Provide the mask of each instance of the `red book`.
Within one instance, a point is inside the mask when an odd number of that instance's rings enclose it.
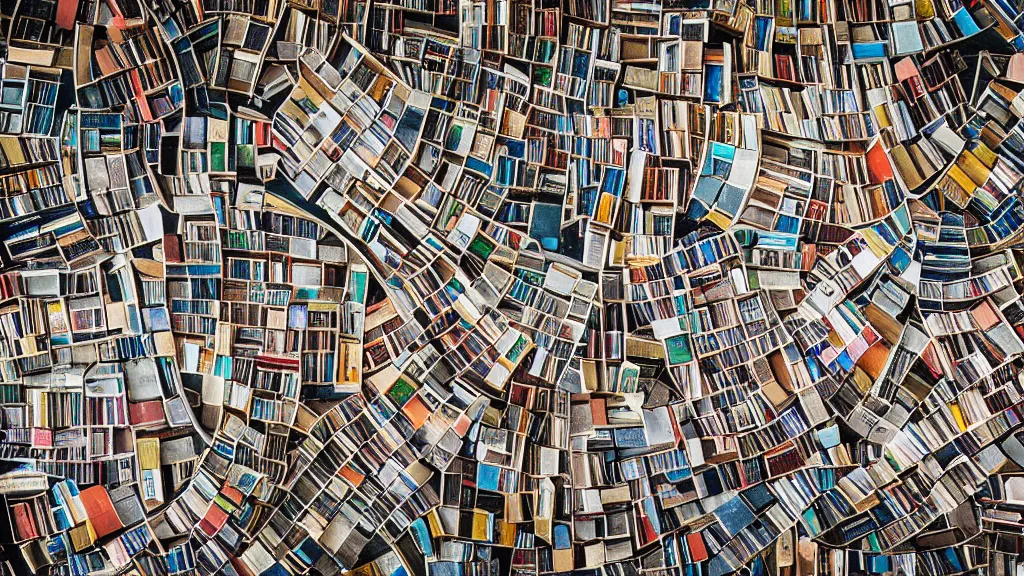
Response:
[[[696,563],[702,561],[707,560],[709,556],[701,535],[698,531],[695,533],[686,534],[686,539],[692,562]]]
[[[75,20],[78,8],[78,0],[59,0],[57,7],[56,20],[58,27],[67,30],[74,30]]]
[[[53,431],[46,428],[32,428],[32,445],[35,447],[53,447]]]
[[[887,180],[894,178],[892,167],[887,154],[879,142],[876,141],[868,150],[866,154],[866,160],[869,178],[872,184],[880,184]]]
[[[213,503],[209,508],[203,519],[201,519],[198,526],[205,533],[211,537],[216,535],[227,521],[228,515],[221,507]]]
[[[658,535],[649,516],[645,513],[641,512],[639,516],[639,521],[641,541],[643,546],[658,539]]]
[[[113,504],[105,487],[96,485],[85,489],[81,491],[81,501],[98,539],[120,530],[123,526],[115,511]]]
[[[143,86],[137,69],[130,70],[130,76],[134,93],[136,97],[137,106],[144,121],[151,122],[153,118]]]
[[[17,503],[11,507],[14,517],[15,524],[17,529],[17,535],[19,540],[29,540],[38,538],[39,534],[36,525],[33,514],[27,503]]]
[[[149,426],[165,423],[165,415],[162,401],[158,400],[151,400],[137,403],[129,403],[129,419],[132,426]]]
[[[270,139],[269,132],[269,124],[264,122],[254,122],[254,141],[257,146],[267,146]]]

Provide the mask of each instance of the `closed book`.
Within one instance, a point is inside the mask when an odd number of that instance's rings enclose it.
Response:
[[[120,530],[123,526],[116,512],[109,494],[104,486],[97,485],[87,488],[81,492],[81,499],[89,518],[89,522],[92,526],[97,538],[101,538],[116,531]]]
[[[78,0],[59,0],[57,5],[56,24],[61,28],[65,30],[73,30],[79,2]]]
[[[209,507],[206,516],[200,520],[198,527],[211,538],[217,534],[227,521],[228,515],[219,505],[213,505]]]
[[[129,417],[130,423],[134,426],[150,426],[163,424],[165,421],[165,416],[162,402],[158,400],[152,400],[138,403],[129,403]]]
[[[145,516],[139,497],[133,485],[122,485],[110,490],[110,498],[113,503],[114,509],[119,519],[124,526],[130,526],[142,522]]]
[[[691,559],[694,563],[703,561],[708,559],[709,556],[701,534],[698,532],[686,534],[686,541],[689,551]]]
[[[606,402],[604,398],[592,398],[590,401],[590,405],[593,423],[596,426],[603,426],[608,425],[607,417]]]
[[[880,184],[886,180],[893,178],[893,174],[892,167],[886,154],[879,142],[875,142],[869,149],[866,155],[866,159],[869,177],[872,184]]]
[[[17,503],[11,507],[17,532],[18,540],[28,540],[38,538],[39,535],[33,515],[27,503]]]
[[[164,234],[164,254],[165,262],[172,263],[180,263],[182,262],[180,238],[175,234]]]
[[[108,46],[105,46],[95,51],[95,59],[102,76],[107,76],[117,72],[120,68],[114,59]]]

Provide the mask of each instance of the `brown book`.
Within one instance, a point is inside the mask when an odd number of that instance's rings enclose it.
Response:
[[[602,398],[592,398],[590,401],[590,405],[592,416],[592,421],[595,426],[604,426],[608,425],[606,407],[606,400]]]
[[[555,572],[568,572],[572,571],[574,564],[573,550],[571,547],[566,549],[557,549],[553,550],[553,565]]]
[[[164,252],[165,262],[172,263],[179,263],[183,261],[182,258],[181,242],[179,237],[175,234],[166,234],[164,237]]]
[[[111,52],[109,46],[103,46],[95,51],[95,59],[100,72],[102,76],[107,76],[118,72],[120,68],[115,61]]]
[[[86,24],[81,24],[77,26],[78,58],[75,73],[76,85],[83,85],[93,81],[91,70],[92,45],[94,34],[94,27]]]

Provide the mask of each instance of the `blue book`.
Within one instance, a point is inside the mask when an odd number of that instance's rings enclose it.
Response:
[[[716,64],[710,64],[705,67],[704,100],[708,102],[719,103],[723,102],[724,90],[724,74],[725,76],[724,66]]]
[[[867,43],[855,43],[851,46],[854,60],[859,61],[866,61],[882,59],[886,58],[886,46],[885,42],[871,42]]]
[[[971,15],[964,6],[953,13],[953,20],[964,37],[971,36],[980,32],[980,29]]]
[[[308,566],[315,564],[323,555],[325,551],[313,538],[307,537],[293,550],[296,556],[304,563]]]
[[[640,448],[648,446],[647,438],[643,427],[631,427],[629,428],[619,428],[614,430],[614,440],[617,448]]]
[[[723,528],[733,537],[752,523],[755,519],[754,514],[743,500],[739,498],[732,498],[714,510],[714,514],[718,519]]]
[[[492,491],[499,491],[499,483],[500,469],[495,466],[484,464],[478,464],[477,471],[477,488]]]
[[[838,425],[832,425],[834,426],[827,427],[817,431],[818,438],[824,448],[829,448],[837,446],[840,442],[839,429]]]
[[[414,522],[410,524],[410,530],[424,556],[433,556],[432,539],[427,524],[422,518],[418,518]],[[557,526],[556,531],[557,534]]]

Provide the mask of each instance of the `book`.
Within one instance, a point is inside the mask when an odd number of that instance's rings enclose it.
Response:
[[[122,528],[123,526],[115,510],[109,494],[106,488],[102,486],[92,486],[82,491],[81,496],[91,529],[95,534],[95,538],[101,538]]]

